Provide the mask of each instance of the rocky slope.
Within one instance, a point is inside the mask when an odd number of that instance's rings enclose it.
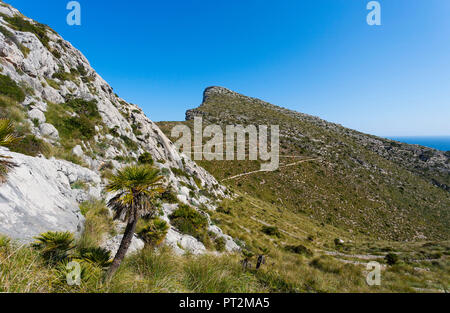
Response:
[[[260,167],[260,161],[202,161],[198,163],[230,187],[260,199],[278,208],[307,216],[323,224],[335,226],[376,239],[401,240],[448,239],[450,222],[450,194],[448,190],[450,175],[449,153],[415,145],[409,145],[365,134],[304,114],[273,105],[255,98],[248,97],[222,87],[210,87],[205,90],[203,102],[198,108],[187,111],[185,124],[192,127],[194,116],[203,116],[203,127],[212,124],[224,125],[280,125],[280,169],[274,172],[256,172]],[[170,136],[169,130],[178,122],[163,122],[158,125]],[[254,173],[249,175],[237,176],[243,173]]]
[[[83,54],[47,26],[38,23],[24,16],[14,8],[0,1],[0,115],[14,120],[24,140],[17,151],[35,157],[42,155],[75,162],[102,176],[103,182],[116,169],[136,161],[142,153],[148,152],[166,177],[167,185],[172,187],[180,201],[198,208],[214,209],[216,199],[226,196],[226,190],[205,170],[176,151],[172,143],[144,113],[139,107],[120,98],[106,82],[97,74]],[[36,169],[47,166],[56,176],[60,161],[49,161],[42,158],[29,159],[15,154],[15,158],[26,160],[31,164],[11,173],[11,184],[2,188],[0,194],[5,200],[9,209],[8,213],[2,212],[7,221],[0,230],[14,237],[21,237],[14,231],[7,231],[20,226],[24,234],[32,235],[44,228],[45,224],[27,230],[27,219],[16,218],[29,208],[27,202],[7,195],[6,189],[16,189],[26,193],[35,194],[36,190],[25,184],[18,186],[27,168],[34,177]],[[188,248],[198,246],[194,251],[202,251],[205,247],[200,243],[183,245],[185,237],[180,233],[179,236],[169,236],[170,244]],[[65,199],[63,191],[54,201],[59,202],[52,207],[62,207],[66,201],[72,201],[72,195]],[[38,177],[47,186],[60,183],[53,177]],[[228,236],[224,236],[228,243],[228,247],[237,248]],[[43,206],[33,208],[34,215],[39,215]],[[40,195],[44,205],[48,195],[43,191]],[[72,202],[73,219],[78,215]],[[52,210],[50,203],[46,203],[48,210]],[[165,212],[170,212],[166,205]],[[74,226],[67,229],[74,230]]]

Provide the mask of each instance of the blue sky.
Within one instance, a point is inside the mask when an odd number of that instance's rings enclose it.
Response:
[[[98,73],[104,77],[121,97],[142,107],[149,117],[155,121],[166,120],[183,120],[185,110],[200,105],[205,86],[218,85],[295,110],[313,115],[368,133],[385,136],[450,135],[450,0],[381,0],[382,26],[369,26],[366,22],[368,0],[294,0],[290,1],[240,0],[178,0],[152,1],[80,0],[82,8],[82,26],[70,26],[66,25],[66,0],[6,0],[26,15],[52,27],[84,53]]]

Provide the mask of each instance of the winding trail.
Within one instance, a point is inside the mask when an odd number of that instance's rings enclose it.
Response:
[[[223,179],[220,181],[222,182],[250,175],[262,172],[268,172],[264,170],[257,170],[255,171],[254,171],[243,173]],[[280,169],[294,166],[301,163],[318,160],[317,158],[308,158],[310,159],[305,159],[292,163],[280,166],[279,167],[278,169]]]

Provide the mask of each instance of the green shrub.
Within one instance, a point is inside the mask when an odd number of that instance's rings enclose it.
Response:
[[[309,249],[302,245],[296,245],[298,246],[291,245],[289,245],[285,247],[285,250],[296,254],[299,254],[307,256],[312,256],[313,254],[313,252]]]
[[[49,78],[45,78],[46,81],[49,86],[57,90],[60,90],[61,88],[59,84],[55,81]]]
[[[77,190],[87,190],[88,187],[86,183],[82,181],[78,180],[71,184],[71,188]]]
[[[2,13],[1,15],[6,22],[7,22],[16,30],[24,32],[30,32],[36,35],[36,36],[47,49],[51,50],[49,43],[50,40],[46,33],[48,26],[38,23],[33,24],[27,20],[26,20],[21,16],[16,15],[16,16],[11,17]]]
[[[164,239],[169,229],[169,225],[164,221],[159,218],[155,218],[145,222],[143,226],[137,228],[137,233],[142,240],[147,244],[151,246],[158,246]]]
[[[8,76],[0,74],[0,95],[3,95],[8,97],[14,100],[19,102],[23,102],[25,99],[25,94],[23,90],[17,85],[17,83]]]
[[[190,176],[184,171],[180,169],[173,167],[170,168],[170,169],[174,175],[178,176],[179,177],[183,177],[190,178]]]
[[[214,241],[215,246],[217,251],[221,252],[225,250],[226,244],[226,240],[222,237],[217,237]]]
[[[39,250],[43,258],[50,264],[55,264],[67,258],[68,258],[70,250],[74,249],[74,237],[72,233],[68,232],[53,232],[49,232],[43,233],[39,236],[35,237],[36,241],[33,245],[35,249]]]
[[[41,154],[45,154],[49,152],[49,146],[46,142],[32,134],[24,135],[21,140],[15,145],[11,149],[11,151],[35,157]]]
[[[90,284],[92,289],[90,290],[95,290],[98,286],[98,282],[101,281],[103,273],[102,268],[98,266],[92,262],[87,261],[85,262],[77,262],[80,266],[80,280],[81,286],[85,285]],[[56,265],[55,269],[59,276],[59,284],[65,287],[63,290],[67,292],[67,276],[73,274],[74,267],[68,266],[70,261],[71,260],[66,259]],[[72,287],[76,290],[81,287],[75,285]],[[72,278],[75,280],[75,277]]]
[[[52,76],[53,79],[58,79],[62,81],[72,81],[77,84],[78,84],[77,77],[75,73],[73,72],[67,72],[63,69],[61,69],[57,72],[55,72]]]
[[[397,264],[399,260],[399,259],[398,255],[393,253],[389,253],[385,256],[385,260],[387,264],[392,266],[393,265]]]
[[[206,230],[207,222],[207,218],[194,209],[186,205],[180,205],[169,217],[172,223],[180,232],[191,235],[197,238],[201,238],[201,237]]]
[[[160,195],[160,198],[162,202],[169,203],[171,204],[178,203],[178,199],[177,196],[173,190],[168,188]]]
[[[222,213],[228,215],[233,215],[232,212],[232,208],[228,206],[226,206],[220,205],[216,210],[217,212]]]
[[[70,108],[76,113],[81,116],[86,116],[95,119],[101,119],[100,113],[99,113],[96,100],[87,101],[83,99],[73,98],[75,99],[71,99],[64,104],[66,107]]]
[[[128,137],[123,135],[120,136],[120,137],[124,142],[126,147],[131,150],[134,151],[138,150],[138,144]]]
[[[139,156],[138,161],[140,164],[144,164],[153,165],[154,163],[154,161],[151,154],[149,152],[145,152]]]
[[[81,139],[90,140],[96,135],[95,126],[101,122],[101,118],[95,100],[87,101],[80,99],[72,99],[63,104],[49,104],[46,114],[47,121],[55,126],[59,132],[61,138],[67,142],[74,139]],[[72,116],[68,113],[71,111],[79,115],[77,116]]]
[[[51,51],[51,52],[56,59],[60,59],[61,57],[61,55],[59,51],[54,49],[54,50]]]
[[[273,226],[263,226],[261,230],[264,233],[270,236],[274,236],[280,238],[281,236],[281,234],[277,227]]]

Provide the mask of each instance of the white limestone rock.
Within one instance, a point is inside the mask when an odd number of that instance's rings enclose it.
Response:
[[[42,136],[47,137],[54,139],[59,139],[59,133],[57,129],[51,124],[47,123],[45,123],[40,126],[40,134],[41,132]]]
[[[84,224],[84,218],[81,214],[76,198],[80,190],[72,190],[68,176],[72,174],[78,179],[87,183],[100,182],[100,177],[95,172],[66,161],[33,157],[11,152],[4,148],[0,148],[0,155],[10,156],[17,166],[9,173],[7,182],[0,186],[0,232],[12,238],[29,242],[36,236],[43,232],[52,231],[68,231],[80,234]]]
[[[82,147],[79,145],[75,146],[72,150],[72,153],[76,156],[81,158],[85,155],[84,154]]]
[[[203,254],[207,251],[204,245],[193,237],[189,235],[183,235],[173,228],[170,228],[165,238],[164,243],[172,248],[176,254],[181,255],[187,252],[194,254],[194,255]]]
[[[28,113],[29,118],[32,120],[36,120],[41,124],[46,122],[46,118],[44,114],[41,110],[35,108],[35,109],[30,110]]]
[[[106,240],[101,246],[106,249],[110,251],[112,256],[116,254],[118,250],[123,237],[123,235],[117,235],[113,237]],[[145,243],[135,235],[134,236],[126,254],[127,256],[139,251],[143,249],[145,245]]]

